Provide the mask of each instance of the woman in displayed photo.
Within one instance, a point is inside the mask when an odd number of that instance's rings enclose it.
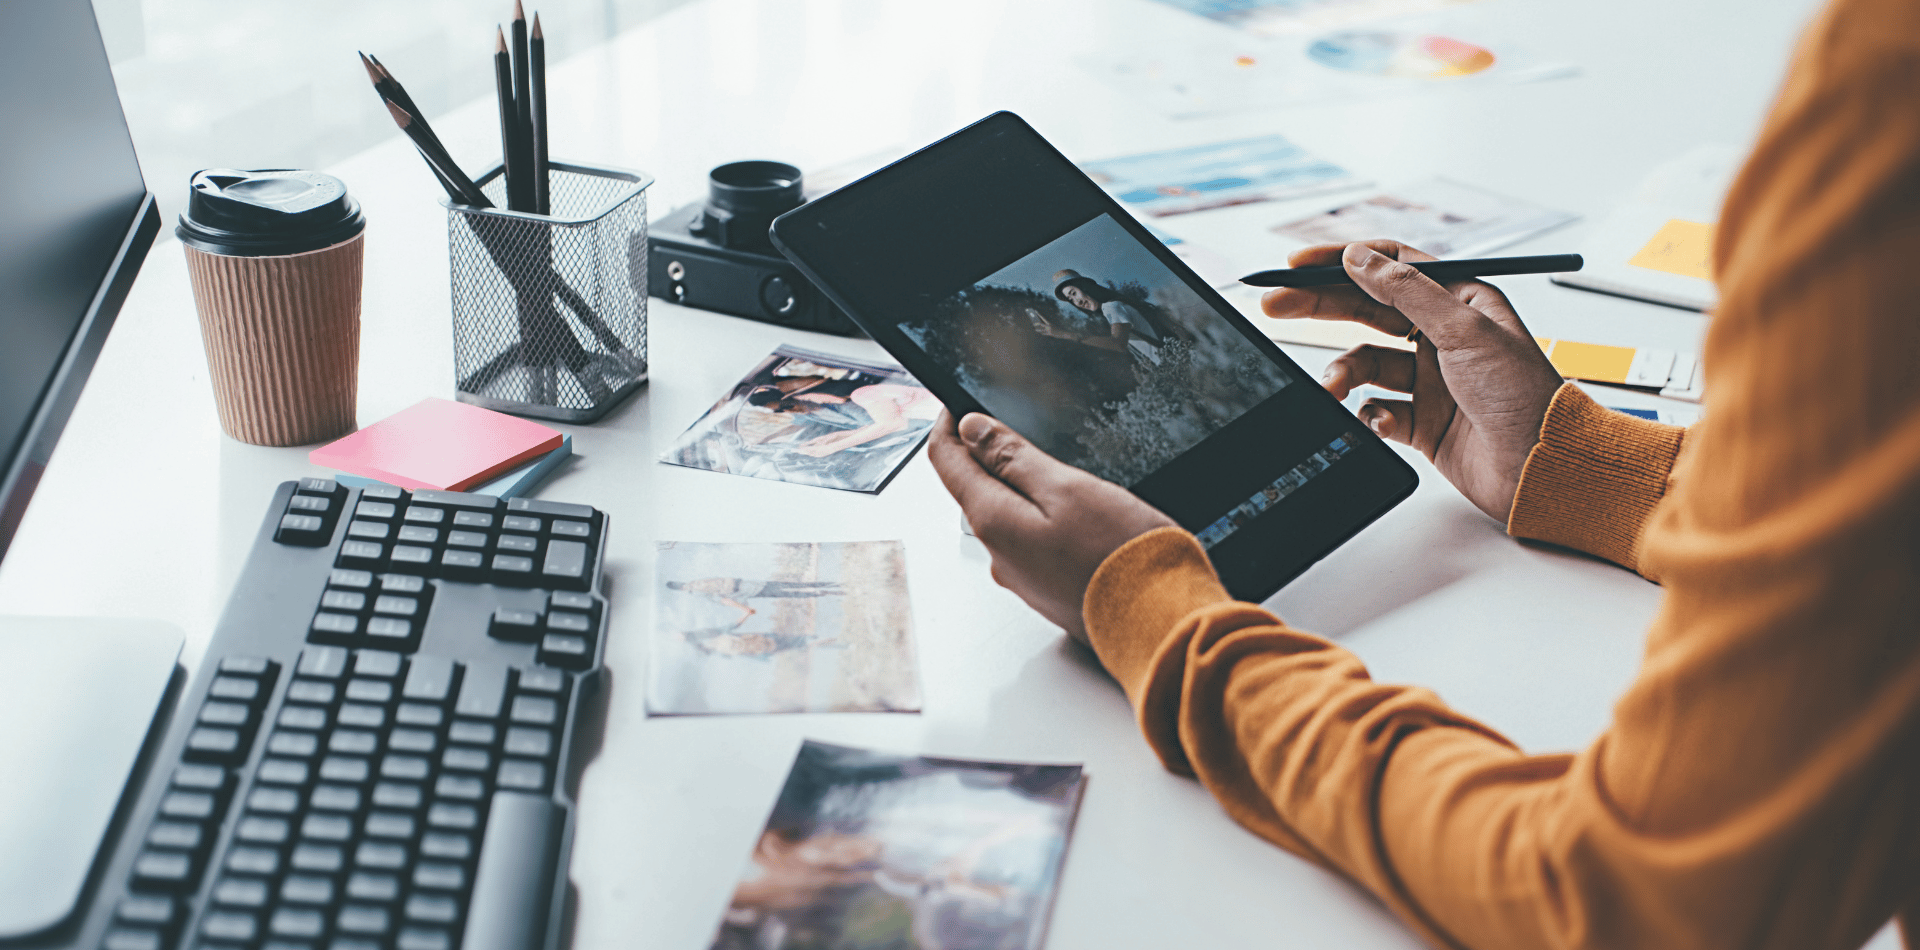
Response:
[[[1043,334],[1130,355],[1138,362],[1154,365],[1161,363],[1161,349],[1175,336],[1171,331],[1113,290],[1071,269],[1062,269],[1053,275],[1056,297],[1097,320],[1101,328],[1087,333],[1077,333],[1057,328],[1043,321],[1036,321],[1036,329]]]

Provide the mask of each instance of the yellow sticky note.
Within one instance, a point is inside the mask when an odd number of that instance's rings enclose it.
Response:
[[[1705,280],[1711,280],[1710,260],[1712,251],[1713,225],[1677,219],[1669,219],[1649,242],[1628,261],[1630,265]]]
[[[1552,348],[1549,359],[1562,376],[1603,383],[1620,383],[1626,381],[1636,352],[1634,348],[1583,343],[1560,340]]]

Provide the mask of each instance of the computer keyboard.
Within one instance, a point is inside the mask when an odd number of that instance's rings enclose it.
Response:
[[[363,950],[552,949],[561,941],[573,825],[570,786],[586,753],[576,742],[603,689],[605,602],[598,591],[608,518],[588,506],[450,492],[344,488],[331,480],[310,478],[281,484],[208,651],[151,758],[74,946],[115,950],[170,950],[177,947]]]

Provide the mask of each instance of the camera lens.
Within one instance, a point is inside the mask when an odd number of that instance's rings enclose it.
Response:
[[[725,164],[712,169],[709,176],[709,197],[702,215],[700,233],[705,238],[727,247],[770,246],[766,231],[774,218],[802,203],[802,174],[798,168],[782,162],[753,160]]]

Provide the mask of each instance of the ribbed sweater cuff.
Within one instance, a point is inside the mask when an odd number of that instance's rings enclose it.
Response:
[[[1664,494],[1686,430],[1615,412],[1599,405],[1571,382],[1556,392],[1543,423],[1541,437],[1524,467],[1507,527],[1513,537],[1550,542],[1580,550],[1638,570],[1637,546],[1648,517]]]
[[[1091,578],[1084,601],[1083,617],[1091,645],[1108,671],[1122,686],[1138,709],[1162,648],[1185,617],[1201,607],[1233,600],[1218,580],[1201,545],[1185,530],[1169,527],[1139,535],[1107,557]]]

